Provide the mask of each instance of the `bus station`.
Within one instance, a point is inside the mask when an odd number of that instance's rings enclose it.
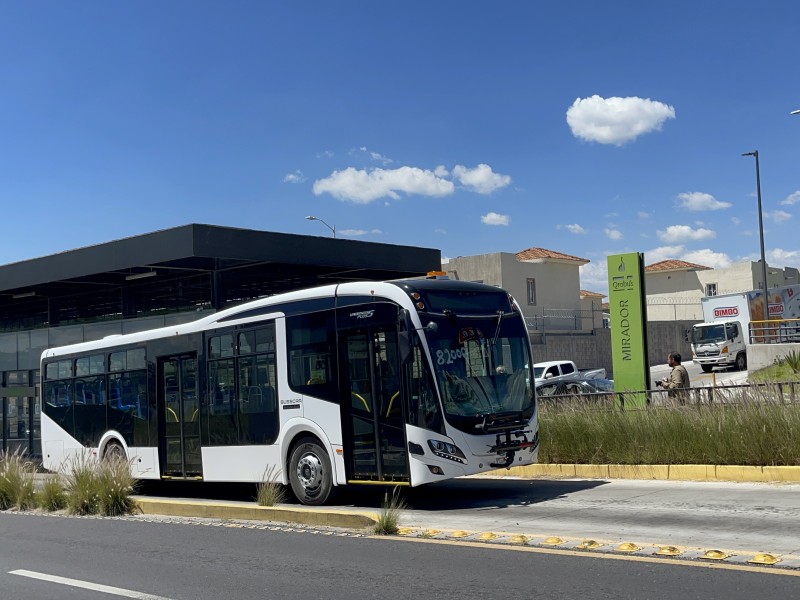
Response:
[[[40,358],[44,349],[185,323],[243,302],[283,292],[335,283],[412,278],[440,268],[441,257],[439,249],[425,248],[198,224],[189,224],[0,266],[0,442],[4,452],[22,451],[34,456],[41,455],[41,395],[39,385]]]

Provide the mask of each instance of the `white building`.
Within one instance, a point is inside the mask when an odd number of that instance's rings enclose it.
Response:
[[[760,261],[749,261],[735,263],[729,267],[716,269],[701,265],[679,260],[665,260],[645,267],[645,279],[648,321],[702,320],[701,297],[743,292],[763,288]],[[795,268],[779,268],[767,266],[767,288],[779,287],[800,283],[800,272]]]
[[[529,248],[517,253],[498,253],[452,258],[443,262],[443,269],[451,279],[480,282],[504,288],[520,303],[530,330],[564,331],[587,330],[603,326],[601,303],[603,295],[580,289],[579,268],[591,261],[586,259],[542,248]]]

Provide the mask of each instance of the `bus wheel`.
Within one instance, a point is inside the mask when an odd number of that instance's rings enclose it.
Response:
[[[124,449],[121,444],[115,441],[110,441],[106,446],[103,455],[103,460],[119,460],[123,461],[127,460],[126,454]]]
[[[742,371],[746,370],[747,365],[746,356],[744,353],[737,354],[735,366],[737,371]]]
[[[701,368],[704,373],[709,373],[712,371],[713,365],[701,364]]]
[[[288,472],[290,483],[294,494],[301,503],[307,505],[322,505],[329,498],[332,488],[332,471],[329,456],[316,439],[307,437],[300,440],[293,450],[289,461]]]

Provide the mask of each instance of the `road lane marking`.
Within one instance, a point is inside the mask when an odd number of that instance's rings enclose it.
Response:
[[[141,600],[171,600],[164,597],[111,586],[103,585],[81,580],[62,577],[54,575],[21,569],[8,572],[12,574],[39,580],[91,590],[114,595]]]

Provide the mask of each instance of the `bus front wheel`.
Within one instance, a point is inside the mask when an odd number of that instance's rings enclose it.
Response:
[[[127,459],[125,451],[121,444],[115,441],[110,441],[106,446],[103,453],[103,460],[117,460],[124,461]]]
[[[288,474],[293,493],[302,504],[315,506],[324,504],[331,494],[333,484],[331,464],[327,453],[315,438],[306,437],[300,440],[293,450],[289,461]]]

